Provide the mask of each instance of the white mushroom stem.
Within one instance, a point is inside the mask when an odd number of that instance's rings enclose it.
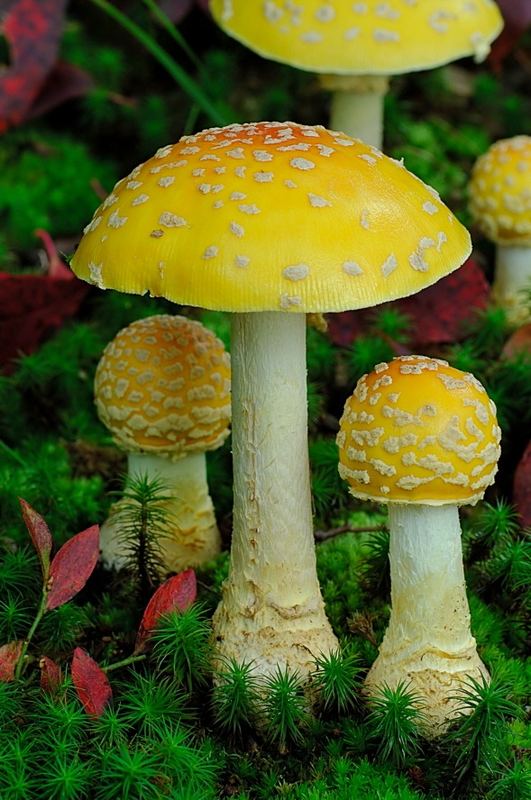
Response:
[[[493,299],[506,310],[509,320],[515,324],[522,324],[531,320],[531,246],[510,246],[497,244],[495,274],[492,292]]]
[[[161,495],[172,499],[163,501],[162,506],[167,516],[167,523],[162,532],[160,547],[164,572],[176,572],[189,567],[198,566],[218,554],[220,550],[220,537],[216,522],[213,505],[208,491],[205,452],[197,452],[175,461],[152,454],[128,454],[128,473],[130,477],[146,476],[150,479],[159,479],[162,484]],[[124,501],[120,501],[113,507],[109,518],[101,528],[100,541],[103,562],[108,566],[121,567],[126,563],[119,513]]]
[[[313,657],[336,649],[338,644],[325,614],[317,576],[312,520],[307,435],[305,315],[300,313],[265,312],[234,315],[231,352],[232,368],[232,436],[234,475],[234,515],[230,570],[213,622],[217,657],[253,662],[257,674],[270,674],[279,666],[307,675],[314,667]]]
[[[366,143],[382,150],[383,136],[384,99],[388,86],[388,79],[384,76],[356,76],[328,75],[322,77],[322,83],[324,87],[332,91],[330,118],[329,126],[332,130],[341,131]]]
[[[436,506],[390,503],[389,507],[391,588],[391,618],[377,657],[366,679],[370,694],[383,683],[395,688],[400,681],[411,684],[411,689],[421,696],[426,705],[424,712],[427,719],[425,731],[428,736],[438,736],[449,725],[459,706],[459,701],[452,699],[468,675],[478,679],[488,674],[477,653],[475,640],[470,632],[470,619],[462,560],[461,533],[457,505]]]

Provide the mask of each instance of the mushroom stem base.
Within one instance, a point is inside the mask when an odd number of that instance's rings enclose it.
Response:
[[[444,732],[458,712],[461,700],[454,698],[469,676],[477,680],[488,674],[477,653],[475,640],[470,633],[470,618],[462,563],[461,534],[457,507],[452,505],[436,506],[391,503],[389,507],[391,584],[391,618],[377,658],[365,680],[368,694],[374,694],[377,687],[386,684],[393,689],[402,681],[425,703],[423,731],[427,737],[434,738]]]
[[[232,376],[234,506],[232,543],[229,576],[224,584],[222,600],[213,618],[215,649],[220,662],[228,658],[253,663],[257,675],[271,673],[279,666],[298,671],[307,676],[314,668],[313,657],[337,648],[337,642],[325,614],[317,576],[312,519],[307,434],[306,375],[306,317],[302,313],[262,312],[234,315],[231,346]]]

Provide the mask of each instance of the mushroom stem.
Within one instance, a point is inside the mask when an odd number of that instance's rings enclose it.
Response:
[[[215,518],[213,505],[208,491],[205,452],[191,454],[176,461],[151,454],[128,454],[128,474],[132,477],[146,476],[151,479],[159,479],[163,485],[161,495],[172,498],[161,503],[167,517],[167,523],[158,542],[164,572],[179,571],[185,568],[199,565],[212,558],[220,552],[220,537]],[[120,536],[121,521],[118,513],[123,501],[119,501],[113,508],[108,519],[101,528],[100,541],[103,562],[108,566],[122,567],[126,561],[123,542]]]
[[[450,722],[460,704],[454,696],[465,678],[469,675],[477,679],[488,674],[477,653],[475,640],[470,632],[470,618],[462,561],[461,532],[457,505],[438,506],[391,503],[389,507],[391,587],[391,618],[377,657],[366,679],[368,689],[385,684],[395,688],[400,681],[409,682],[425,703],[425,733],[429,736],[440,735]]]
[[[509,321],[515,324],[522,324],[530,320],[531,280],[531,248],[527,246],[521,246],[515,245],[511,246],[498,244],[496,251],[496,262],[494,283],[492,289],[492,297],[498,304],[506,310]]]
[[[307,675],[313,668],[313,657],[334,650],[338,645],[325,614],[317,576],[312,521],[307,436],[305,315],[300,313],[263,312],[233,315],[232,348],[232,381],[234,492],[233,536],[229,576],[224,585],[222,600],[215,614],[213,623],[218,658],[252,661],[258,674],[270,674],[280,665]]]
[[[366,143],[381,149],[383,141],[384,98],[388,87],[388,78],[384,76],[364,76],[328,75],[322,77],[322,83],[324,87],[332,91],[330,118],[330,128],[360,139]]]

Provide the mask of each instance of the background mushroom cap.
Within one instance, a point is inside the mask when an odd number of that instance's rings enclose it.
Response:
[[[98,365],[95,378],[95,403],[101,420],[111,432],[117,445],[125,451],[151,453],[177,460],[191,453],[217,449],[228,436],[230,419],[230,359],[221,341],[200,323],[180,316],[158,315],[136,321],[120,331],[107,346]]]
[[[474,504],[482,497],[487,486],[493,482],[500,453],[501,432],[497,422],[495,405],[474,375],[452,368],[443,360],[414,355],[395,358],[390,362],[377,365],[373,371],[359,380],[353,394],[346,403],[337,440],[340,452],[340,474],[349,483],[351,493],[356,497],[386,502],[419,503],[430,505],[459,504]]]
[[[436,192],[406,170],[401,163],[382,155],[378,150],[339,133],[293,123],[255,123],[207,130],[160,149],[154,157],[122,179],[96,212],[71,263],[76,275],[103,288],[164,297],[178,303],[228,311],[268,311],[326,312],[370,306],[419,291],[459,267],[470,253],[470,236],[442,202]]]
[[[307,70],[340,74],[396,74],[435,67],[472,54],[480,61],[488,54],[491,43],[501,31],[503,23],[499,8],[493,0],[445,0],[422,0],[418,3],[407,0],[352,2],[348,0],[299,0],[292,2],[276,0],[211,0],[210,8],[215,19],[226,32],[263,56]]]
[[[479,227],[488,238],[499,244],[506,245],[531,245],[531,136],[520,135],[509,139],[501,140],[492,145],[486,153],[478,159],[473,169],[469,190],[471,211]]]

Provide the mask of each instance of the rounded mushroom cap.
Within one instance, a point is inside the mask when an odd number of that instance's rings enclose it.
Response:
[[[416,355],[395,358],[390,362],[377,365],[373,371],[359,380],[353,394],[346,403],[337,438],[340,454],[340,474],[349,483],[351,492],[355,497],[383,502],[416,503],[431,505],[456,504],[474,504],[482,497],[487,486],[493,482],[499,456],[501,432],[497,423],[495,405],[474,375],[452,368],[445,361]]]
[[[265,311],[326,312],[366,307],[419,291],[459,267],[470,253],[470,236],[432,189],[406,170],[401,163],[346,135],[296,123],[255,123],[207,130],[160,149],[155,156],[122,180],[95,213],[71,263],[76,275],[102,288],[161,296],[178,303],[234,312]]]
[[[95,382],[95,402],[100,419],[111,432],[117,445],[127,452],[146,452],[177,460],[191,453],[217,449],[228,436],[230,419],[230,359],[221,341],[200,323],[180,316],[158,315],[136,321],[120,331],[105,349],[96,371]]]
[[[210,8],[215,19],[226,32],[263,56],[307,70],[340,74],[397,74],[435,67],[472,54],[480,61],[488,54],[491,43],[501,31],[503,22],[498,6],[491,0],[447,0],[443,3],[438,0],[405,0],[354,2],[343,0],[299,0],[292,2],[276,0],[211,0]]]
[[[531,245],[531,136],[520,135],[512,138],[498,141],[482,156],[478,159],[473,169],[469,191],[471,212],[480,228],[488,238],[499,244],[506,245]]]

